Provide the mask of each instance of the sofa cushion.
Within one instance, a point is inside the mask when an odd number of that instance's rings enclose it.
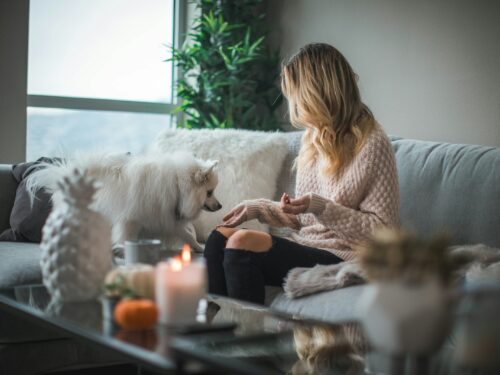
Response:
[[[40,264],[40,249],[38,244],[14,242],[0,242],[0,288],[10,287],[18,285],[40,283],[42,279]]]
[[[351,320],[358,318],[357,304],[360,296],[366,286],[360,285],[336,290],[319,293],[295,299],[290,299],[282,292],[278,293],[270,303],[270,307],[278,311],[287,313],[293,315],[325,321],[335,322]]]
[[[471,145],[450,144],[404,139],[394,139],[392,142],[395,149],[400,186],[401,206],[401,224],[405,227],[414,229],[422,236],[429,236],[441,231],[450,232],[454,244],[471,244],[482,243],[494,247],[500,247],[500,237],[498,233],[500,226],[500,148]]]

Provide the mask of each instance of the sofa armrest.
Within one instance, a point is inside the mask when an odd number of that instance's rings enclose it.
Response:
[[[4,230],[10,228],[9,220],[15,197],[17,186],[17,182],[13,177],[11,171],[13,166],[5,164],[0,164],[0,233]]]

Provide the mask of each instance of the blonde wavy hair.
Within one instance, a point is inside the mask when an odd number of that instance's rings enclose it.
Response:
[[[302,145],[295,166],[300,169],[305,167],[318,159],[322,175],[332,175],[342,171],[350,162],[362,147],[367,137],[376,126],[376,122],[370,109],[362,102],[357,82],[357,77],[345,57],[335,48],[329,44],[315,43],[304,46],[283,65],[282,70],[281,85],[284,96],[288,99],[290,120],[293,126],[305,130],[302,140]]]

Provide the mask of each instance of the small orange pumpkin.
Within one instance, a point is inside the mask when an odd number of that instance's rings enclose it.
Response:
[[[130,300],[121,300],[116,306],[114,312],[114,319],[120,326],[126,329],[131,329],[135,330],[151,328],[156,324],[158,317],[158,309],[153,301],[145,299],[132,299]]]

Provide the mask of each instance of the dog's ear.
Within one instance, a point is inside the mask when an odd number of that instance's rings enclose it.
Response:
[[[210,160],[206,163],[208,163],[208,167],[206,171],[206,173],[207,175],[211,173],[217,166],[219,163],[219,161],[217,160]]]
[[[193,176],[193,182],[194,180],[195,184],[202,185],[207,182],[207,176],[205,173],[204,169],[200,168],[197,168],[194,173]]]
[[[209,176],[213,171],[216,166],[217,166],[218,162],[217,160],[213,161],[214,160],[209,160],[211,161],[208,161],[206,166],[201,168],[201,167],[196,170],[193,177],[195,182],[196,183],[201,185],[205,184],[208,180]]]

